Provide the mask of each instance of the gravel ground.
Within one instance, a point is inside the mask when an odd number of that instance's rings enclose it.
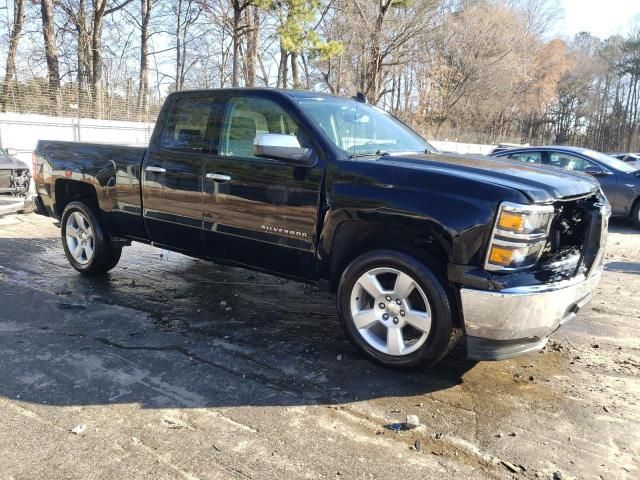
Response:
[[[639,478],[640,437],[640,234],[625,223],[612,222],[605,274],[592,304],[573,322],[554,335],[546,351],[507,361],[478,363],[467,361],[461,348],[434,368],[400,373],[371,364],[349,345],[340,329],[332,297],[311,287],[238,269],[217,266],[137,243],[124,251],[120,265],[104,278],[82,278],[66,263],[53,221],[34,215],[0,217],[0,479],[137,478],[168,479],[269,478],[593,478]],[[407,414],[418,415],[422,426],[410,431],[391,432],[388,425],[405,420]]]

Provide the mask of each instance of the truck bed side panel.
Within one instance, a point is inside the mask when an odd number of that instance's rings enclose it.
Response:
[[[38,174],[37,188],[47,210],[56,217],[60,217],[65,204],[69,199],[65,192],[68,182],[80,182],[90,185],[95,190],[102,218],[107,224],[111,232],[116,235],[146,239],[142,216],[140,174],[142,162],[146,149],[138,147],[55,141],[39,141],[36,151],[38,158]]]

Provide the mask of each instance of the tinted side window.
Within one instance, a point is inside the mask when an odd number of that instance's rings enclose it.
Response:
[[[177,100],[172,109],[162,140],[162,147],[166,149],[195,153],[203,153],[208,146],[209,141],[206,140],[208,132],[209,119],[212,107],[212,99],[204,98],[190,98],[188,97]]]
[[[565,170],[582,171],[586,170],[589,167],[593,167],[596,165],[587,160],[577,156],[565,153],[551,152],[549,155],[549,165],[565,169]]]
[[[518,153],[512,154],[507,157],[510,159],[517,160],[525,163],[542,164],[542,152],[526,152],[524,153]]]
[[[253,153],[253,145],[256,135],[264,133],[274,133],[298,136],[300,132],[297,125],[290,116],[276,103],[267,99],[252,97],[238,97],[230,99],[225,115],[220,142],[219,155],[249,158],[256,158]]]

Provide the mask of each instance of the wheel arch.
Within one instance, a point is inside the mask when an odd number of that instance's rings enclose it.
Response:
[[[336,228],[332,239],[328,264],[326,270],[330,289],[333,293],[337,290],[341,275],[349,264],[360,255],[375,250],[389,250],[402,252],[417,257],[446,279],[446,266],[451,250],[451,245],[436,225],[427,226],[421,221],[418,225],[411,222],[404,224],[389,223],[381,221],[365,222],[357,220],[348,220],[343,222]]]
[[[95,187],[90,183],[76,180],[58,179],[55,183],[55,193],[54,212],[57,218],[61,219],[63,211],[69,203],[76,201],[82,201],[92,208],[96,214],[99,214],[97,193]]]

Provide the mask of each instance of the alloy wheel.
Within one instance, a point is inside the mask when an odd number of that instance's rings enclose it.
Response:
[[[432,316],[430,304],[423,290],[412,276],[395,268],[383,267],[369,270],[358,278],[352,289],[350,301],[351,317],[362,338],[372,347],[383,353],[394,356],[407,355],[415,351],[425,343],[431,330]]]
[[[88,219],[82,212],[76,211],[68,216],[65,227],[66,241],[68,249],[74,260],[81,265],[87,265],[92,259],[95,252],[95,243],[94,232]]]

